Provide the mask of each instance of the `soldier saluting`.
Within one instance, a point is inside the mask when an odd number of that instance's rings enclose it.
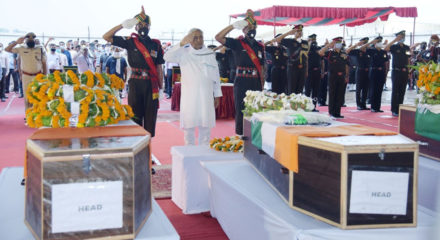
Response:
[[[135,122],[144,127],[154,138],[155,132],[155,128],[159,103],[159,89],[162,89],[163,83],[163,79],[162,64],[164,63],[163,52],[160,41],[155,39],[151,39],[148,35],[150,27],[150,17],[146,15],[142,6],[142,12],[133,18],[125,21],[121,24],[116,26],[103,35],[104,39],[116,46],[126,49],[128,54],[128,62],[132,69],[132,73],[129,82],[128,104],[132,107],[135,117]],[[123,28],[131,29],[134,25],[138,33],[132,33],[130,37],[115,36],[116,33]]]
[[[256,90],[261,91],[264,85],[264,45],[255,40],[256,30],[257,24],[252,10],[247,10],[247,15],[245,20],[238,21],[228,26],[222,30],[215,36],[216,40],[233,51],[235,57],[236,69],[236,74],[234,82],[235,117],[236,134],[241,135],[243,134],[243,115],[242,111],[244,108],[244,98],[247,90]],[[225,36],[234,29],[242,30],[245,36],[238,39],[229,38]]]

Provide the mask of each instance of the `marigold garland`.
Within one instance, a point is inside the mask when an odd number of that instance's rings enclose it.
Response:
[[[418,88],[419,86],[420,92],[420,98],[418,99],[418,103],[425,104],[435,105],[440,104],[440,64],[435,63],[431,62],[426,64],[421,64],[413,68],[419,71],[419,77],[417,83]]]
[[[26,111],[27,123],[29,127],[38,128],[43,126],[48,127],[69,127],[72,114],[70,111],[72,105],[64,101],[63,84],[72,85],[74,92],[74,100],[80,104],[80,113],[78,116],[76,127],[83,127],[104,126],[108,124],[116,123],[121,120],[128,120],[134,116],[133,112],[130,106],[126,105],[121,105],[118,98],[111,93],[116,92],[124,87],[124,82],[115,75],[99,74],[100,73],[93,74],[90,70],[79,76],[70,70],[65,73],[61,73],[57,71],[49,75],[38,74],[34,79],[26,90],[28,101],[34,106]]]
[[[235,137],[215,138],[210,141],[210,147],[218,151],[227,152],[243,152],[243,147],[244,143],[243,140],[241,140],[239,136],[233,136]]]

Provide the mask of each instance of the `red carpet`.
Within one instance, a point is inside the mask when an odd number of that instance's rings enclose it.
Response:
[[[174,227],[180,236],[181,240],[219,240],[228,239],[226,235],[221,228],[216,219],[213,218],[207,213],[191,215],[183,215],[180,209],[170,200],[166,200],[158,199],[157,202],[168,217]]]

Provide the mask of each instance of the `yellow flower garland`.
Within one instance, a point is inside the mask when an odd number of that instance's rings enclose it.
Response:
[[[215,138],[210,141],[210,147],[218,151],[227,152],[243,152],[243,147],[244,143],[243,140],[241,140],[239,136],[233,136],[235,137]]]

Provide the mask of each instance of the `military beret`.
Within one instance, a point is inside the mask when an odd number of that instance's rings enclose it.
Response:
[[[311,34],[313,35],[309,35],[308,38],[311,39],[316,39],[317,35],[315,34]]]
[[[431,34],[431,39],[434,40],[439,41],[439,39],[438,35],[434,34],[432,36]]]
[[[331,39],[336,42],[342,42],[343,38],[344,37],[338,37]]]
[[[246,17],[245,20],[251,25],[252,25],[256,26],[257,24],[257,22],[254,16],[254,12],[250,9],[248,9],[246,13]]]
[[[293,28],[293,29],[297,29],[302,31],[302,30],[304,26],[301,24],[297,24],[299,25],[295,25]]]
[[[148,24],[149,25],[151,25],[150,17],[143,12],[141,13],[136,15],[135,18],[137,18],[140,22],[144,22]]]
[[[36,35],[32,32],[30,32],[26,34],[25,37],[26,38],[32,38],[30,37],[35,38],[36,38]]]
[[[368,43],[369,39],[368,37],[363,37],[365,38],[360,39],[360,41],[367,41]]]
[[[395,36],[401,35],[405,35],[405,30],[403,30],[395,34]]]
[[[383,39],[383,37],[381,36],[379,36],[375,38],[375,40],[382,41]]]

